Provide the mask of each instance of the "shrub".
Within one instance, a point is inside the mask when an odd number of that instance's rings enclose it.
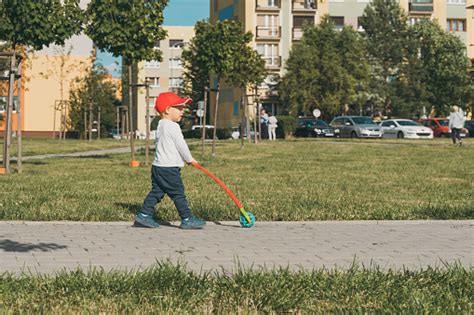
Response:
[[[280,115],[282,116],[277,116],[278,122],[278,126],[276,132],[278,138],[285,138],[289,136],[293,135],[294,132],[296,127],[296,118],[292,116],[284,115]]]

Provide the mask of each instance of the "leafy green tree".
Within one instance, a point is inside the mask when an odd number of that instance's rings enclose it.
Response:
[[[94,42],[99,49],[107,51],[111,53],[116,57],[121,56],[123,61],[128,67],[129,76],[128,80],[129,92],[129,118],[131,135],[130,139],[131,151],[131,159],[135,160],[133,117],[132,98],[132,65],[144,60],[157,60],[161,61],[162,57],[161,51],[155,48],[155,44],[166,37],[166,31],[162,28],[163,18],[163,10],[167,4],[168,0],[103,0],[101,1],[90,1],[86,12],[89,18],[89,21],[86,27],[86,33]]]
[[[400,77],[400,71],[402,63],[406,61],[406,53],[408,32],[407,17],[397,0],[373,0],[365,9],[361,19],[361,25],[365,30],[364,34],[367,40],[367,50],[370,55],[372,84],[372,93],[380,95],[385,100],[384,109],[390,111],[392,106],[390,100],[393,93],[390,83]]]
[[[336,31],[333,22],[326,15],[318,26],[306,25],[304,29],[304,34],[300,43],[294,45],[287,62],[287,71],[278,87],[283,103],[287,105],[289,113],[294,116],[300,113],[308,113],[317,108],[329,117],[341,111],[344,104],[355,102],[358,94],[365,90],[367,85],[368,67],[364,57],[364,46],[358,34],[351,27],[346,27],[340,32]]]
[[[241,119],[241,146],[242,148],[244,143],[243,138],[244,124],[247,128],[246,133],[249,140],[250,141],[249,117],[246,109],[248,108],[247,99],[246,95],[248,90],[254,91],[264,80],[267,74],[267,71],[265,67],[265,62],[259,54],[251,47],[247,45],[243,45],[237,48],[240,50],[236,55],[234,60],[235,64],[234,71],[229,74],[228,81],[233,85],[240,88],[242,93],[241,100]],[[255,132],[255,142],[257,138]]]
[[[414,25],[411,35],[417,43],[418,55],[417,65],[421,70],[420,82],[413,80],[409,83],[418,84],[423,84],[426,91],[426,101],[433,105],[438,114],[448,114],[450,105],[466,105],[470,100],[470,96],[471,82],[469,74],[469,60],[465,54],[465,46],[458,37],[443,30],[437,22],[425,21]]]
[[[197,78],[201,75],[205,75],[214,76],[216,84],[214,88],[216,92],[214,114],[214,125],[217,124],[219,101],[220,86],[223,80],[228,81],[230,75],[238,68],[238,53],[242,51],[241,47],[246,45],[252,40],[252,35],[250,32],[244,33],[240,22],[231,20],[218,21],[214,24],[204,21],[197,22],[195,26],[195,36],[183,52],[182,57],[187,72],[190,78]],[[212,154],[215,153],[216,128],[214,128],[212,148]]]
[[[0,40],[7,43],[9,51],[13,52],[10,65],[9,95],[7,104],[5,136],[4,151],[4,166],[9,173],[10,148],[12,128],[11,124],[12,120],[12,98],[14,79],[17,66],[16,59],[20,46],[26,46],[38,50],[53,43],[59,45],[64,45],[65,40],[81,31],[84,19],[84,16],[77,0],[56,0],[34,1],[12,0],[1,0],[0,5]],[[21,172],[21,130],[18,139],[19,143],[18,166],[18,171]],[[17,115],[22,114],[17,111]]]
[[[107,80],[107,72],[103,67],[99,66],[92,69],[86,77],[76,79],[75,86],[71,89],[69,98],[70,102],[70,108],[69,123],[74,130],[80,132],[87,139],[88,120],[83,118],[92,114],[93,117],[98,117],[100,112],[101,121],[100,126],[100,133],[105,134],[116,127],[116,107],[119,102],[116,97],[116,88],[113,83]]]

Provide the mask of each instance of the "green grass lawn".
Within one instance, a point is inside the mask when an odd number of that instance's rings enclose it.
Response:
[[[202,156],[199,141],[189,141],[195,158],[227,184],[244,206],[256,216],[257,221],[278,220],[350,220],[461,219],[474,218],[474,140],[466,139],[464,147],[453,147],[448,139],[437,139],[430,141],[387,140],[354,140],[305,139],[285,141],[264,142],[257,145],[247,144],[241,150],[239,141],[219,141],[217,148],[217,156],[211,158],[209,145]],[[24,161],[24,174],[0,175],[0,220],[70,220],[101,221],[132,220],[134,212],[138,210],[150,187],[150,168],[145,166],[135,169],[129,167],[129,153],[97,157],[40,159]],[[186,166],[182,173],[191,208],[198,215],[208,220],[238,220],[239,213],[232,201],[218,185],[199,170]],[[156,217],[165,220],[177,220],[178,215],[171,201],[167,197],[157,208]],[[61,143],[62,148],[85,149],[79,141],[67,141]],[[25,153],[31,143],[35,155],[50,141],[39,143],[25,142]],[[140,151],[137,158],[143,161],[144,155]]]
[[[336,270],[291,271],[286,268],[268,269],[239,269],[232,273],[194,273],[181,266],[164,262],[141,272],[105,272],[100,270],[67,272],[62,272],[52,276],[42,276],[26,274],[19,276],[7,274],[0,275],[0,312],[9,314],[38,313],[54,314],[63,313],[111,314],[178,313],[254,314],[259,313],[344,313],[447,314],[473,314],[474,268],[466,269],[457,265],[413,271],[405,270],[392,270],[384,271],[377,268],[365,268],[354,266],[346,270]]]

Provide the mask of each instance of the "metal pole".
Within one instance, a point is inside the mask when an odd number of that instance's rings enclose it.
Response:
[[[117,105],[116,110],[116,130],[117,134],[120,134],[119,129],[119,108]]]
[[[149,80],[148,76],[145,80],[146,96],[146,130],[145,149],[145,165],[149,165],[149,148],[150,128],[150,122],[149,103]]]

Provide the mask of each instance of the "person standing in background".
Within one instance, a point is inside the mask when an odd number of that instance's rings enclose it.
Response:
[[[268,114],[269,117],[268,122],[268,126],[269,140],[276,140],[276,128],[278,127],[277,123],[278,121],[276,117],[270,112]]]
[[[461,130],[464,126],[464,115],[462,109],[461,110],[457,105],[451,107],[451,112],[449,118],[449,129],[451,133],[453,144],[456,145],[456,138],[459,142],[459,146],[462,146],[461,131]]]

